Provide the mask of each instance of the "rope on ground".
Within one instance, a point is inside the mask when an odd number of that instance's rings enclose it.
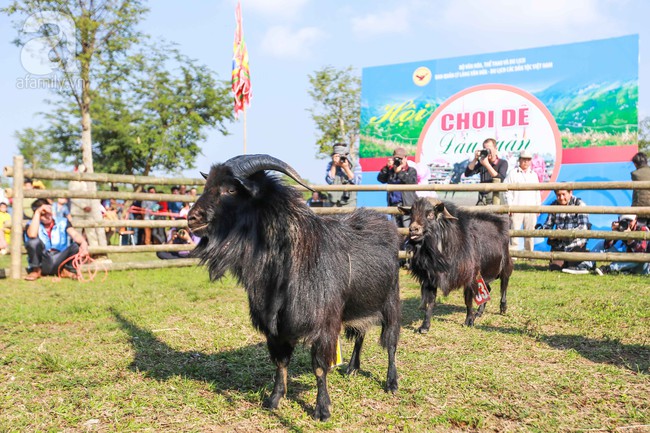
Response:
[[[108,271],[106,265],[93,259],[88,255],[83,257],[78,253],[63,261],[59,266],[57,274],[59,279],[63,278],[62,273],[65,264],[69,262],[76,272],[72,275],[76,276],[75,280],[82,282],[88,282],[93,281],[101,267],[104,271],[104,276],[101,281],[103,282],[107,277]],[[87,271],[85,276],[81,269],[83,265],[94,263],[94,266],[87,266]]]

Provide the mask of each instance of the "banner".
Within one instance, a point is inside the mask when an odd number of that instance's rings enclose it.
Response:
[[[639,41],[638,34],[610,39],[505,52],[364,68],[362,72],[360,159],[364,172],[363,183],[376,184],[376,175],[396,147],[404,147],[414,163],[428,168],[431,172],[430,183],[457,183],[478,182],[478,177],[466,178],[462,174],[467,163],[486,138],[496,138],[499,157],[509,160],[509,168],[516,167],[518,153],[524,149],[534,155],[534,167],[542,182],[629,180],[633,167],[630,160],[637,151],[638,107],[638,69]],[[583,191],[575,193],[590,205],[630,205],[631,191]],[[360,205],[385,206],[385,196],[369,193],[359,196]],[[545,203],[551,202],[555,194],[545,193]],[[604,216],[603,226],[609,227],[611,216]]]

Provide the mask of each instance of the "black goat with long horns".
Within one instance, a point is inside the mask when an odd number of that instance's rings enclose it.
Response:
[[[330,400],[327,388],[327,372],[335,359],[338,334],[344,326],[347,338],[356,340],[347,369],[348,375],[360,369],[360,354],[366,331],[371,324],[380,322],[382,326],[380,342],[388,351],[387,391],[396,392],[398,385],[395,356],[400,330],[399,268],[398,255],[399,238],[395,225],[379,213],[363,208],[343,216],[318,216],[309,209],[295,188],[285,186],[274,176],[267,174],[265,170],[280,171],[306,186],[295,170],[285,163],[267,155],[242,155],[213,166],[206,178],[205,190],[187,216],[189,228],[202,239],[193,254],[207,265],[211,280],[217,280],[229,269],[239,279],[248,294],[250,314],[253,325],[265,335],[271,359],[277,367],[274,388],[264,405],[275,410],[287,391],[287,368],[295,346],[301,342],[311,345],[312,366],[318,389],[314,418],[324,421],[330,417]]]

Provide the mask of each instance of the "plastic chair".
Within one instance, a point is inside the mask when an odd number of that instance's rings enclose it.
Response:
[[[136,245],[135,236],[135,232],[132,230],[121,230],[120,233],[120,245]],[[125,243],[125,239],[126,237],[126,241]]]

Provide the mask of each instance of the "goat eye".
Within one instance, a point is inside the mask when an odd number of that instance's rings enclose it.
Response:
[[[227,191],[228,194],[233,195],[236,193],[236,189],[234,187],[230,187]]]

